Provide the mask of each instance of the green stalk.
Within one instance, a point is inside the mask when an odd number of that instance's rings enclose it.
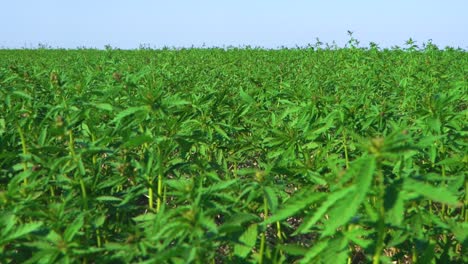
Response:
[[[347,144],[346,134],[345,133],[343,129],[343,143],[345,158],[346,169],[349,169],[349,160]]]
[[[412,248],[412,263],[418,263],[418,258],[417,251],[414,245]]]
[[[383,118],[382,114],[379,114],[379,131],[383,131],[382,127],[383,125]]]
[[[354,228],[353,224],[349,224],[348,226],[347,224],[347,228],[348,232],[353,230],[353,226]],[[352,262],[352,256],[350,256],[352,255],[348,256],[347,260],[347,264],[351,264]],[[352,248],[353,247],[349,246],[349,251],[350,249],[352,253]]]
[[[443,142],[441,140],[440,144],[440,148],[439,152],[440,160],[443,160],[445,157],[445,150]],[[448,209],[445,203],[442,203],[442,219],[445,219]],[[446,170],[444,165],[442,163],[441,165],[441,170],[442,178],[445,179],[446,179]],[[448,182],[444,180],[444,185],[447,185],[448,183]],[[444,236],[445,238],[445,235]]]
[[[467,224],[468,222],[468,209],[467,211],[468,203],[468,182],[466,176],[465,179],[465,194],[464,205],[462,209],[464,211],[465,221]]]
[[[153,183],[149,178],[149,185],[150,185],[148,189],[148,199],[149,197],[148,204],[149,207],[152,211],[154,208],[153,191]]]
[[[276,222],[277,230],[277,236],[280,242],[282,242],[283,238],[282,237],[281,230],[281,226],[279,221]]]
[[[384,182],[384,178],[382,170],[380,161],[377,161],[378,175],[377,181],[378,191],[378,195],[377,199],[376,204],[378,208],[378,212],[379,216],[377,226],[377,241],[372,263],[375,264],[379,264],[382,252],[384,248],[385,236],[386,235],[385,230],[385,218],[384,197],[385,189]]]
[[[234,177],[236,180],[238,178],[237,171],[238,167],[237,166],[237,162],[234,162],[234,167],[233,171]]]
[[[102,244],[101,243],[101,238],[99,228],[97,228],[96,231],[97,247],[100,248]]]
[[[281,245],[282,244],[284,243],[283,236],[281,230],[281,226],[279,221],[277,221],[276,223],[277,233],[278,241]],[[274,258],[273,256],[274,261],[272,262],[277,263],[278,263],[281,256],[284,256],[284,254],[283,250],[276,248],[275,251]]]
[[[165,204],[166,204],[167,200],[166,193],[167,195],[167,189],[165,185],[163,188],[163,194],[162,203]]]
[[[68,133],[69,135],[69,150],[70,154],[72,157],[73,162],[78,162],[76,153],[74,150],[74,140],[73,131],[71,130],[70,129]],[[84,207],[86,210],[88,209],[87,196],[85,185],[82,176],[80,176],[79,181],[82,194],[82,196],[84,203]]]
[[[261,235],[260,247],[259,258],[259,264],[262,264],[265,250],[266,234],[266,227],[265,229]],[[265,196],[263,197],[264,203],[264,221],[266,221],[268,217],[268,203],[266,198]]]
[[[156,207],[156,211],[157,213],[160,212],[161,207],[162,203],[163,191],[163,180],[162,163],[163,163],[161,155],[161,150],[159,146],[157,147],[158,153],[158,167],[159,165],[157,172],[158,170],[157,187],[157,194]]]
[[[158,176],[157,194],[157,203],[156,212],[159,212],[161,207],[161,198],[163,194],[163,185],[162,178],[163,178],[161,173],[159,173]]]
[[[82,197],[84,201],[84,206],[86,210],[88,209],[87,196],[86,190],[84,182],[82,178],[79,179],[81,180],[79,180],[82,193]]]
[[[441,208],[442,212],[442,219],[445,219],[447,210],[447,207],[445,203],[442,203],[442,210]],[[446,179],[444,178],[446,178],[446,174],[445,167],[444,165],[441,165],[441,168],[442,178]],[[447,184],[447,182],[444,183]]]
[[[74,150],[74,139],[72,130],[70,130],[68,134],[69,134],[69,150],[74,162],[78,161],[76,159],[76,154]]]
[[[97,154],[94,154],[92,157],[93,166],[94,168],[97,162]],[[91,139],[93,144],[95,143],[96,139],[94,135],[95,134],[91,134]]]
[[[22,130],[20,126],[18,125],[17,127],[19,135],[21,140],[22,148],[23,155],[27,155],[28,154],[27,145],[26,147],[26,142],[23,131]],[[23,170],[27,172],[28,166],[27,162],[23,160],[22,164],[23,166]],[[26,179],[25,177],[23,182],[25,186],[26,184],[27,186],[28,182],[27,177]]]
[[[152,212],[153,210],[154,212],[154,188],[153,184],[154,179],[150,176],[152,174],[151,170],[149,166],[152,165],[153,161],[153,157],[154,156],[150,155],[150,151],[148,143],[144,143],[144,148],[145,152],[149,155],[149,158],[146,171],[146,175],[148,182],[149,185],[148,190],[148,206]],[[140,125],[142,132],[143,130],[143,129]]]

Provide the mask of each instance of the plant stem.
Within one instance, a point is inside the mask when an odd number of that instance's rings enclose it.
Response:
[[[150,179],[149,181],[148,196],[148,205],[151,210],[155,209],[154,208],[153,193],[153,183]]]
[[[157,196],[157,203],[156,212],[159,212],[161,207],[161,199],[163,192],[163,188],[162,175],[160,172],[158,175]]]
[[[279,221],[276,222],[277,228],[277,236],[280,242],[282,242],[283,238],[282,237],[281,230],[281,226]]]
[[[380,161],[377,161],[378,175],[377,182],[378,180],[378,195],[376,203],[377,204],[379,216],[377,224],[377,240],[374,254],[373,259],[373,264],[379,264],[381,255],[384,247],[385,235],[385,216],[384,199],[385,189],[384,182],[384,178],[382,170]]]
[[[259,260],[259,264],[262,264],[265,250],[266,234],[266,229],[262,232],[261,237],[260,245]],[[268,204],[267,199],[264,195],[263,199],[264,205],[264,213],[263,211],[264,217],[264,221],[266,221],[268,217]]]
[[[445,203],[442,203],[442,216],[441,214],[442,219],[445,219],[447,210],[447,207]],[[446,175],[445,166],[443,165],[441,165],[441,168],[442,178],[446,179]],[[445,182],[444,180],[444,184],[447,184],[446,180]]]
[[[74,162],[78,161],[76,159],[76,154],[74,150],[74,139],[72,130],[70,130],[69,132],[68,130],[69,138],[69,150]]]
[[[87,196],[86,190],[84,182],[82,178],[79,179],[81,180],[79,180],[82,193],[82,195],[84,203],[84,208],[87,210],[88,209]]]
[[[464,210],[465,222],[468,223],[468,209],[467,211],[468,203],[468,184],[467,177],[465,177],[465,196],[463,210]]]
[[[99,228],[97,228],[96,231],[97,247],[100,248],[101,246],[101,238]]]
[[[412,250],[412,263],[418,263],[418,258],[416,249],[413,245]]]
[[[69,137],[69,150],[71,157],[72,155],[72,160],[74,163],[78,162],[77,158],[76,153],[74,150],[74,140],[73,131],[71,130],[68,131]],[[85,185],[82,176],[79,177],[79,182],[82,194],[83,202],[84,203],[84,207],[86,210],[88,209],[87,196]]]
[[[18,132],[20,136],[22,147],[22,151],[23,155],[27,155],[28,154],[27,145],[26,147],[26,142],[23,131],[22,130],[20,126],[19,125],[17,126]],[[22,163],[24,172],[25,171],[27,171],[28,167],[26,160],[25,162],[23,157],[23,162]],[[26,185],[28,184],[28,179],[25,177],[23,182],[25,186]]]
[[[343,129],[343,143],[345,158],[346,169],[349,169],[349,160],[348,153],[347,142],[346,135]]]

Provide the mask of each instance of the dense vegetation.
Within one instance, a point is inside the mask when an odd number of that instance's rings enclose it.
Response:
[[[450,48],[442,49],[430,44],[421,49],[414,45],[390,49],[350,47],[346,48],[322,47],[270,50],[249,48],[209,49],[117,50],[109,47],[105,50],[0,50],[0,263],[352,263],[467,263],[468,229],[467,161],[467,96],[468,56],[464,50]]]

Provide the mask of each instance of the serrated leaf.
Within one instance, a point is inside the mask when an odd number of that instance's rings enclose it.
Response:
[[[428,126],[433,130],[431,131],[437,132],[435,133],[440,133],[441,126],[441,122],[439,118],[428,118],[426,121]]]
[[[32,222],[30,223],[25,224],[18,226],[20,227],[5,229],[9,231],[4,238],[0,239],[0,244],[2,244],[6,242],[15,240],[39,229],[43,224],[42,222]],[[4,230],[2,230],[3,234]]]
[[[241,90],[240,92],[240,96],[243,101],[250,104],[255,104],[256,102],[250,95],[245,92],[246,91]]]
[[[434,201],[444,203],[451,205],[458,205],[459,203],[457,196],[455,194],[451,193],[449,189],[443,186],[435,186],[415,180],[409,178],[405,180],[404,185],[404,189],[410,191],[414,192]]]
[[[84,218],[83,214],[80,214],[67,228],[64,233],[64,239],[69,242],[73,240],[74,237],[77,233],[82,227],[84,223]]]
[[[278,207],[278,198],[273,188],[267,186],[263,188],[264,194],[268,204],[268,206],[271,212],[275,212]]]
[[[264,224],[268,224],[285,219],[294,215],[298,212],[311,205],[311,204],[320,200],[327,195],[324,193],[314,192],[308,191],[302,191],[295,193],[293,197],[287,200],[285,204],[275,213],[264,222]]]
[[[226,189],[230,187],[234,184],[237,183],[238,180],[234,179],[233,180],[225,181],[221,181],[206,188],[205,187],[206,193],[208,193],[219,192]]]
[[[6,127],[5,123],[5,119],[1,118],[0,119],[0,136],[2,136],[5,132]]]
[[[245,224],[256,222],[260,219],[260,217],[254,214],[242,213],[237,213],[226,220],[219,228],[220,232],[225,232],[242,229],[242,230],[245,229]]]
[[[321,220],[328,210],[330,208],[336,203],[344,197],[349,194],[355,191],[355,185],[349,187],[347,187],[330,194],[327,196],[327,200],[321,204],[319,208],[316,210],[312,216],[304,220],[304,222],[300,225],[298,229],[295,233],[305,233],[309,232],[309,229],[320,220]]]
[[[468,239],[468,223],[464,222],[466,223],[455,222],[455,221],[451,219],[447,219],[447,221],[451,231],[452,231],[458,241],[462,244],[466,243]]]
[[[295,256],[304,256],[307,252],[308,248],[306,247],[294,244],[281,244],[279,245],[278,246],[278,250],[279,249],[290,255]]]
[[[213,126],[214,130],[218,133],[224,138],[228,140],[230,140],[230,138],[224,130],[217,125],[215,123]]]
[[[165,100],[163,103],[169,107],[173,107],[183,105],[187,105],[192,104],[188,101],[176,98],[172,98]]]
[[[47,240],[54,243],[55,244],[57,244],[61,242],[62,240],[62,236],[58,234],[58,233],[53,230],[52,230],[47,234],[46,238]]]
[[[343,233],[345,237],[364,249],[365,249],[372,244],[373,244],[373,240],[371,239],[365,239],[372,236],[371,235],[375,232],[373,230],[369,230],[358,228],[360,227],[355,227],[354,229],[348,230],[344,232]]]
[[[376,167],[376,161],[374,156],[370,156],[366,157],[362,157],[351,163],[351,166],[357,168],[356,171],[357,171],[355,176],[356,180],[356,187],[359,192],[361,196],[365,196],[369,190],[373,179],[373,175],[375,171]]]
[[[400,226],[404,218],[404,198],[406,191],[401,190],[399,185],[394,184],[387,186],[385,192],[384,205],[386,217],[385,218],[385,222],[393,226]]]
[[[156,215],[152,213],[145,213],[147,214],[143,214],[132,218],[135,222],[143,222],[150,221],[156,218]]]
[[[340,236],[332,238],[329,242],[326,250],[325,250],[321,256],[321,259],[324,264],[347,263],[346,262],[348,255],[348,239],[344,236]]]
[[[118,113],[115,117],[111,122],[112,123],[117,123],[124,118],[138,112],[145,112],[149,111],[149,110],[148,106],[139,106],[137,107],[130,107]]]
[[[393,231],[391,238],[388,242],[387,246],[390,247],[396,247],[396,246],[401,244],[407,242],[408,238],[408,237],[412,235],[411,233],[408,233],[402,230],[398,230],[394,232]]]
[[[101,201],[116,202],[121,202],[122,200],[123,199],[113,196],[100,196],[96,198],[97,201]]]
[[[346,196],[341,199],[339,203],[336,203],[328,213],[330,219],[324,223],[324,229],[321,236],[326,236],[334,234],[336,229],[341,226],[346,224],[351,218],[355,216],[358,211],[359,207],[364,200],[370,188],[373,179],[373,175],[376,167],[376,162],[374,156],[362,157],[351,164],[351,167],[355,167],[351,171],[357,173],[353,176],[356,178],[355,189]]]
[[[93,220],[93,224],[95,228],[97,228],[103,225],[106,219],[106,216],[105,215],[101,215],[97,217]]]
[[[12,94],[25,99],[31,100],[33,99],[32,96],[22,91],[16,91],[12,92]]]
[[[304,264],[308,264],[313,263],[312,260],[317,257],[320,253],[326,249],[328,245],[328,240],[324,240],[326,241],[320,241],[314,244],[314,246],[308,250],[303,259],[301,259],[299,263]]]
[[[258,232],[258,228],[257,224],[251,224],[239,238],[239,243],[234,245],[234,254],[239,257],[244,258],[249,254],[255,245],[256,243]]]
[[[0,231],[2,236],[6,236],[14,226],[16,221],[16,218],[14,214],[5,214],[0,217],[1,222],[0,225],[2,227]]]
[[[122,146],[124,148],[133,148],[138,147],[146,143],[154,141],[153,140],[153,138],[151,136],[147,135],[139,135],[133,137],[129,140],[125,142]]]
[[[215,233],[215,234],[218,233],[218,227],[212,218],[208,217],[204,215],[203,215],[199,217],[198,222],[199,224],[205,228],[210,232]]]
[[[304,136],[305,136],[306,139],[312,141],[314,140],[331,127],[333,123],[331,122],[329,122],[318,128],[314,128],[311,130],[306,132]]]
[[[96,103],[98,104],[94,104],[92,105],[98,109],[100,109],[106,111],[112,112],[113,110],[113,106],[111,104],[107,103]]]

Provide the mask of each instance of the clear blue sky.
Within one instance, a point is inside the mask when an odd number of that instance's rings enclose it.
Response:
[[[248,0],[225,1],[203,0],[190,1],[174,0],[126,0],[0,0],[0,48],[37,47],[39,43],[54,47],[70,48],[85,47],[103,48],[106,44],[124,49],[137,48],[143,43],[153,47],[168,46],[172,47],[209,46],[234,46],[247,45],[271,48],[282,46],[304,46],[315,41],[317,37],[323,42],[335,42],[341,46],[348,40],[347,30],[353,31],[355,37],[366,47],[371,40],[383,47],[402,46],[411,36],[419,45],[432,39],[433,43],[441,47],[447,46],[468,48],[468,0],[320,0],[290,0],[286,1]]]

